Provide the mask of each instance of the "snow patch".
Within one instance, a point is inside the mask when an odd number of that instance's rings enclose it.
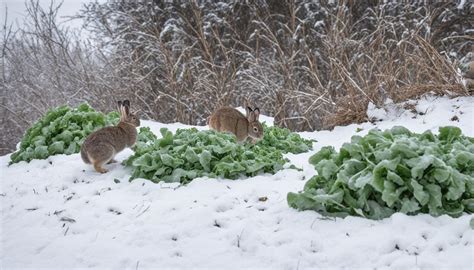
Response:
[[[130,170],[117,163],[108,165],[109,173],[101,175],[81,161],[79,154],[53,156],[45,160],[34,160],[29,163],[22,162],[8,167],[9,155],[0,157],[1,252],[0,257],[2,268],[120,268],[177,268],[236,269],[247,268],[282,269],[329,268],[434,268],[471,269],[474,262],[472,255],[474,232],[468,225],[473,215],[464,215],[459,218],[396,214],[378,222],[357,217],[327,218],[313,211],[297,211],[287,206],[286,193],[300,191],[307,180],[315,174],[314,168],[307,162],[308,158],[323,146],[331,145],[337,148],[356,134],[364,135],[373,127],[384,129],[400,124],[417,133],[429,129],[436,132],[440,126],[451,125],[460,127],[467,136],[474,136],[473,112],[474,96],[451,99],[444,97],[426,97],[416,101],[410,101],[412,109],[404,110],[394,104],[386,106],[384,111],[371,107],[370,112],[378,111],[382,121],[338,127],[331,131],[301,132],[302,136],[318,140],[313,151],[299,155],[289,154],[285,156],[304,171],[285,169],[273,175],[265,174],[241,180],[199,178],[186,185],[161,183],[157,184],[139,178],[129,183]],[[148,126],[159,136],[159,128],[166,127],[171,130],[191,127],[180,123],[170,124],[143,121],[143,126]],[[122,161],[133,153],[130,149],[117,155],[117,160]],[[272,122],[271,118],[261,116],[263,120]],[[458,121],[451,120],[456,114]]]

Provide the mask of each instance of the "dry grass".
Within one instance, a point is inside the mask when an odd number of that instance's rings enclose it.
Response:
[[[469,28],[473,20],[469,10],[452,17],[443,17],[446,12],[460,12],[453,3],[431,4],[427,5],[390,1],[376,4],[367,2],[339,1],[333,4],[320,0],[321,7],[312,7],[304,1],[250,3],[229,5],[227,10],[212,10],[212,3],[195,1],[163,4],[169,9],[152,10],[154,3],[116,2],[124,8],[118,11],[113,4],[91,3],[82,15],[90,24],[99,42],[95,44],[76,43],[69,32],[54,23],[57,9],[43,12],[33,0],[30,4],[30,24],[14,35],[3,28],[1,101],[2,125],[3,129],[0,140],[0,152],[4,153],[12,150],[26,128],[49,108],[62,104],[73,105],[85,101],[102,111],[114,110],[115,100],[127,98],[142,112],[141,117],[164,122],[178,122],[203,125],[213,110],[222,105],[239,106],[249,105],[260,107],[263,114],[274,116],[276,125],[287,127],[294,131],[315,130],[358,122],[367,121],[366,110],[369,102],[381,107],[388,98],[399,101],[416,98],[426,93],[445,95],[469,95],[457,71],[457,60],[446,52],[454,51],[460,56],[472,42],[472,38],[461,35],[449,36],[461,26]],[[174,27],[165,27],[165,22],[174,20]],[[136,9],[134,5],[152,5],[143,9]],[[397,14],[401,10],[406,14]]]

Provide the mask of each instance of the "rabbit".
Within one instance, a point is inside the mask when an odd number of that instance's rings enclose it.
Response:
[[[129,100],[125,100],[122,102],[118,100],[118,107],[121,114],[120,121],[117,126],[109,127],[105,127],[90,134],[85,140],[81,147],[81,159],[87,164],[92,164],[97,172],[102,173],[108,172],[108,170],[102,167],[105,164],[116,162],[114,159],[115,155],[127,147],[131,147],[135,144],[137,137],[137,132],[136,128],[140,126],[140,121],[136,114],[130,112],[130,104]]]
[[[464,73],[463,76],[465,79],[469,79],[474,80],[474,61],[472,61],[465,65],[465,69],[463,73]]]
[[[230,107],[221,107],[211,114],[208,120],[209,127],[220,132],[229,132],[234,134],[239,142],[242,142],[248,139],[254,144],[259,140],[263,138],[263,128],[261,124],[258,120],[260,113],[259,107],[253,110],[249,107],[246,108],[246,117],[242,113],[235,109]]]

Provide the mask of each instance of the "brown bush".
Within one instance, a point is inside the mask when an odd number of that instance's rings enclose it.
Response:
[[[15,33],[3,28],[1,101],[2,127],[0,146],[2,153],[12,150],[26,128],[49,108],[63,104],[75,105],[85,100],[101,111],[114,110],[114,100],[128,98],[142,111],[142,117],[161,121],[203,125],[211,112],[221,105],[240,106],[247,104],[260,107],[263,114],[274,116],[276,124],[297,131],[322,129],[366,120],[366,111],[369,101],[381,107],[387,98],[397,101],[415,98],[428,92],[452,95],[468,95],[457,71],[459,59],[470,50],[472,39],[468,34],[474,23],[474,5],[467,2],[462,10],[453,2],[434,3],[397,1],[368,1],[361,3],[354,1],[261,1],[165,1],[113,1],[86,4],[79,17],[84,19],[91,34],[91,42],[82,41],[56,22],[56,7],[44,12],[35,1],[29,1],[29,16],[24,28]]]

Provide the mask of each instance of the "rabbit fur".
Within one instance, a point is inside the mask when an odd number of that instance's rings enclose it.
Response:
[[[259,108],[253,109],[247,106],[246,111],[246,116],[234,108],[228,107],[222,107],[216,110],[209,118],[208,124],[210,128],[216,130],[220,132],[229,132],[235,135],[238,141],[242,142],[248,139],[253,143],[263,138],[263,128],[261,124],[258,120],[259,118],[260,112]]]
[[[81,146],[81,159],[87,164],[92,164],[97,172],[105,173],[109,170],[102,168],[104,164],[115,162],[114,158],[116,154],[120,152],[127,147],[131,147],[135,144],[137,137],[137,132],[136,128],[140,125],[140,121],[135,113],[130,113],[130,103],[128,100],[118,101],[118,108],[121,115],[120,120],[117,126],[105,127],[94,132],[89,135]]]

